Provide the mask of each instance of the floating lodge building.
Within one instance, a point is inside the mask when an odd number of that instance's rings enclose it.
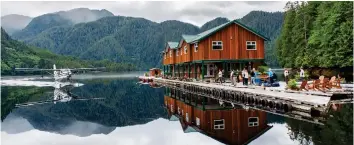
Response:
[[[269,41],[268,38],[235,20],[226,23],[196,35],[182,35],[182,39],[178,42],[167,42],[166,46],[163,52],[163,71],[166,76],[182,77],[186,75],[190,78],[201,79],[213,77],[218,70],[214,70],[215,66],[219,69],[222,69],[226,72],[231,71],[231,68],[241,70],[245,67],[251,68],[256,67],[264,63],[264,49],[265,41]]]
[[[180,121],[182,128],[185,133],[194,132],[199,132],[223,143],[239,145],[249,143],[269,130],[273,126],[267,125],[267,113],[262,111],[250,109],[248,110],[238,106],[232,107],[221,107],[218,102],[219,101],[209,98],[199,98],[191,97],[181,91],[176,90],[166,87],[164,99],[164,103],[167,110],[170,121]]]

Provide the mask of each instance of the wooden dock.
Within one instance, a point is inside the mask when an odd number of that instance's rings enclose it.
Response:
[[[260,87],[236,87],[225,85],[221,85],[213,83],[197,82],[189,82],[176,80],[172,80],[160,78],[154,78],[154,83],[155,83],[181,90],[184,92],[192,93],[198,95],[202,95],[207,97],[234,104],[241,104],[271,112],[276,113],[287,114],[294,117],[298,118],[321,117],[325,116],[330,105],[331,101],[331,96],[335,95],[335,92],[327,93],[318,92],[310,93],[304,93],[285,91],[275,90],[269,89],[265,90]],[[351,100],[352,98],[353,92],[347,92],[344,94],[351,95]]]

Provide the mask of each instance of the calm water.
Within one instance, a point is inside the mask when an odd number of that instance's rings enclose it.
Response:
[[[128,73],[130,74],[88,75],[81,75],[74,77],[76,86],[72,87],[55,88],[50,80],[34,80],[18,77],[14,80],[6,77],[1,88],[1,141],[3,145],[28,145],[69,144],[95,145],[99,144],[106,145],[114,144],[121,145],[194,145],[198,144],[205,145],[214,145],[227,143],[227,141],[241,141],[246,140],[252,145],[316,144],[352,144],[353,117],[352,105],[343,106],[340,112],[333,113],[331,117],[325,125],[319,125],[265,113],[261,111],[238,109],[239,112],[259,118],[259,127],[250,128],[247,123],[238,120],[247,120],[245,115],[239,115],[237,119],[231,122],[235,124],[230,131],[230,123],[225,123],[224,129],[216,131],[209,127],[199,129],[188,128],[188,124],[180,119],[174,119],[175,115],[171,112],[169,103],[175,100],[182,103],[186,112],[192,105],[184,102],[170,95],[165,88],[153,88],[148,85],[138,85],[135,77],[139,73]],[[226,109],[213,109],[215,110],[201,112],[205,114],[211,113],[210,118],[223,114],[227,114],[233,111]],[[69,101],[65,102],[53,102],[53,95],[58,94],[74,97]],[[23,106],[15,108],[16,103],[37,102],[30,106]],[[198,120],[201,125],[210,123],[207,118]],[[221,115],[228,122],[227,115]],[[5,81],[10,86],[4,86]]]

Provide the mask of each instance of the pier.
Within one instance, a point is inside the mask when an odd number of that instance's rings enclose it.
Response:
[[[259,109],[276,114],[281,114],[291,118],[304,119],[313,122],[319,123],[323,121],[330,107],[332,102],[332,98],[337,96],[347,100],[349,97],[349,102],[352,102],[353,94],[352,92],[337,92],[325,93],[319,92],[313,93],[291,92],[276,90],[265,90],[260,87],[237,87],[221,85],[211,83],[197,82],[188,82],[184,81],[172,80],[160,78],[154,78],[154,83],[160,84],[173,89],[178,90],[184,93],[192,94],[192,96],[213,98],[222,102],[229,103],[233,105],[244,105],[253,109]],[[338,99],[335,100],[338,102]]]

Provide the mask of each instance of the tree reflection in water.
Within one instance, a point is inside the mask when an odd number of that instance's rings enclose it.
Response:
[[[353,104],[342,104],[340,111],[330,111],[330,116],[326,122],[324,126],[304,122],[292,119],[285,119],[288,126],[289,131],[289,135],[292,140],[297,140],[303,145],[307,145],[312,143],[316,145],[332,145],[336,144],[345,145],[353,144]]]

